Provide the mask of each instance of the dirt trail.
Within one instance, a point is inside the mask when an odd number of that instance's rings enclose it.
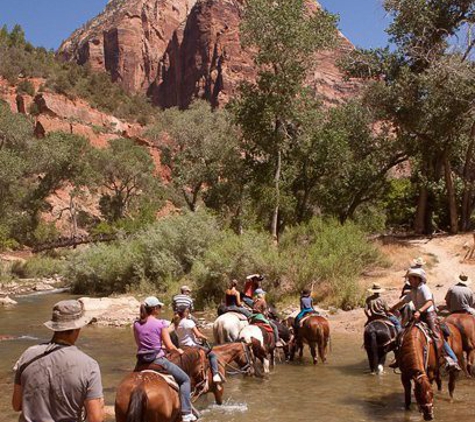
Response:
[[[397,302],[403,283],[403,277],[410,264],[411,259],[421,256],[427,261],[426,271],[428,275],[428,284],[433,292],[438,305],[443,304],[447,290],[455,284],[456,277],[463,271],[475,282],[475,261],[462,262],[468,247],[473,246],[473,234],[467,234],[462,235],[428,238],[406,241],[380,247],[392,264],[389,269],[377,269],[375,273],[364,276],[361,281],[365,288],[375,282],[379,283],[386,289],[385,298],[390,305]],[[355,332],[362,332],[366,319],[362,309],[356,309],[348,312],[340,311],[329,317],[334,331]]]

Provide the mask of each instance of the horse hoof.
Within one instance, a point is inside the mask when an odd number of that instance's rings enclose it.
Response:
[[[383,365],[378,365],[377,369],[377,373],[380,374],[382,374],[384,372],[384,368]]]

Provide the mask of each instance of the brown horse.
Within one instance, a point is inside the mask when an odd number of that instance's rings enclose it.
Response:
[[[327,354],[330,337],[330,327],[327,319],[318,315],[311,315],[305,318],[301,327],[300,327],[291,347],[290,358],[291,362],[293,360],[297,349],[299,352],[299,357],[302,359],[304,344],[308,344],[310,348],[311,353],[314,365],[318,363],[317,352],[317,346],[318,348],[318,354],[322,363],[325,363],[327,359]]]
[[[159,374],[149,370],[142,372],[147,367],[143,366],[125,377],[119,385],[116,394],[115,406],[116,422],[177,422],[181,421],[180,401],[178,392]],[[190,377],[192,389],[196,394],[194,398],[198,397],[206,391],[204,387],[208,381],[208,361],[204,350],[197,348],[187,348],[182,356],[175,352],[167,356],[172,362],[179,365]]]
[[[272,328],[266,327],[262,324],[252,324],[245,327],[240,331],[239,336],[241,340],[250,346],[256,359],[259,359],[262,363],[265,375],[270,372],[270,363],[274,367],[275,359],[275,354],[276,344]],[[260,375],[259,370],[256,374]]]
[[[401,379],[405,393],[405,403],[406,409],[410,410],[412,392],[411,391],[412,384],[414,384],[414,394],[420,410],[423,414],[424,420],[432,420],[434,416],[433,409],[433,395],[432,385],[435,380],[439,390],[441,390],[440,363],[441,350],[436,350],[435,344],[433,340],[429,340],[425,332],[421,329],[419,324],[412,323],[406,329],[403,335],[402,344],[398,354],[399,358],[399,365],[401,372]],[[447,323],[447,327],[450,332],[449,343],[459,359],[461,359],[461,337],[457,327]],[[449,379],[449,393],[452,398],[455,387],[456,373],[450,372]]]
[[[475,376],[475,316],[469,314],[461,313],[455,313],[446,318],[446,322],[450,323],[456,326],[460,332],[462,339],[462,343],[463,351],[466,355],[466,369],[469,376]]]

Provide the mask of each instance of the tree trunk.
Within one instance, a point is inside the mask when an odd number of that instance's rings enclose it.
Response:
[[[473,124],[470,133],[470,137],[471,139],[467,149],[463,172],[463,190],[462,197],[461,212],[460,229],[463,231],[468,231],[470,227],[470,219],[472,211],[472,191],[473,193],[472,184],[472,179],[470,173],[471,166],[473,158],[475,147],[475,124]]]
[[[281,150],[279,149],[277,153],[277,159],[275,175],[274,179],[275,187],[275,202],[273,216],[272,215],[271,231],[273,238],[276,243],[278,242],[278,220],[279,216],[280,196],[280,185],[281,171],[282,163]]]
[[[70,197],[70,204],[69,208],[70,208],[71,221],[71,225],[72,229],[71,236],[73,238],[77,237],[78,230],[77,217],[76,207],[75,205],[74,198],[71,194]]]
[[[444,153],[444,162],[445,178],[447,197],[449,208],[450,233],[455,235],[458,231],[458,213],[456,200],[456,196],[453,178],[450,162],[447,153]]]
[[[418,234],[422,234],[426,232],[426,215],[428,208],[428,191],[427,186],[423,185],[420,188],[419,196],[418,200],[416,213],[414,223],[414,231]]]

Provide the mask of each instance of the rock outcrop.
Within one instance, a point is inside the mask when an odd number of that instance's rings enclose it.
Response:
[[[131,324],[137,317],[140,306],[140,302],[132,296],[124,296],[120,297],[113,297],[95,298],[85,297],[78,299],[84,304],[84,308],[87,315],[92,318],[92,322],[102,326],[112,326],[117,327]]]
[[[128,91],[147,93],[155,104],[164,107],[178,106],[185,107],[195,98],[203,98],[215,105],[225,104],[234,94],[239,83],[244,80],[254,80],[256,73],[250,52],[243,50],[240,43],[239,27],[242,14],[242,0],[111,0],[104,12],[77,31],[60,46],[59,53],[65,60],[74,60],[82,64],[87,63],[96,71],[106,71]],[[341,35],[336,49],[318,54],[315,58],[315,67],[309,76],[309,84],[322,94],[327,103],[335,103],[355,93],[359,85],[356,81],[346,81],[336,65],[339,58],[353,47],[347,39]]]

